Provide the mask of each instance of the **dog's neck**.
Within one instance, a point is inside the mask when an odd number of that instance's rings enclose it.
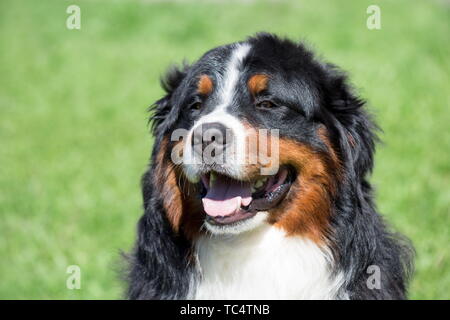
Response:
[[[202,235],[195,243],[199,276],[191,288],[191,297],[198,299],[333,299],[345,297],[340,291],[343,281],[343,276],[332,273],[333,265],[333,260],[327,248],[322,248],[310,240],[299,237],[286,237],[283,231],[267,224],[239,235],[227,236]]]

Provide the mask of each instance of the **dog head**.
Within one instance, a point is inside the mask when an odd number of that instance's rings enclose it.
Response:
[[[245,41],[219,47],[209,51],[194,64],[171,69],[161,83],[167,94],[155,103],[152,116],[155,139],[153,156],[154,180],[153,188],[158,190],[167,218],[176,232],[181,232],[189,238],[206,231],[215,234],[234,234],[244,232],[266,223],[282,228],[289,234],[300,234],[319,242],[326,239],[333,211],[333,202],[343,181],[361,181],[372,166],[374,144],[373,125],[369,117],[361,108],[363,102],[352,93],[343,74],[336,67],[318,61],[305,46],[267,34],[260,34]]]

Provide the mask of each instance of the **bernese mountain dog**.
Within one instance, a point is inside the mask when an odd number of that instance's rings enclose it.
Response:
[[[377,127],[365,107],[365,102],[355,94],[343,72],[335,66],[317,59],[305,45],[265,33],[260,33],[244,41],[218,47],[207,52],[195,63],[171,68],[161,82],[166,94],[153,105],[151,118],[154,142],[150,165],[142,179],[144,213],[138,224],[138,239],[130,258],[127,295],[131,299],[404,299],[412,264],[412,248],[406,239],[388,229],[375,207],[371,185],[367,179],[372,169]]]

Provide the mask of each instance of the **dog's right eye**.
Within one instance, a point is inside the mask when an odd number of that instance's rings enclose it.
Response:
[[[191,110],[199,110],[203,107],[202,106],[201,102],[197,102],[193,103],[190,107]]]

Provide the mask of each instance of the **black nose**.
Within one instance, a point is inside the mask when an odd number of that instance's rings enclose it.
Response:
[[[192,141],[192,145],[194,149],[197,153],[203,153],[207,151],[205,156],[211,156],[213,157],[223,153],[227,145],[227,141],[232,140],[232,135],[231,130],[222,124],[217,122],[211,123],[205,123],[201,125],[194,129]]]

